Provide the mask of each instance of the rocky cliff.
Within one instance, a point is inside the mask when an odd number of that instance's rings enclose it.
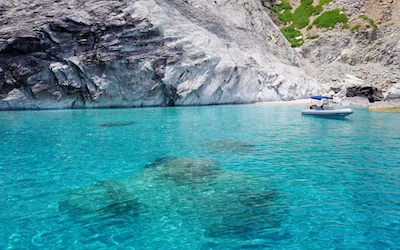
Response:
[[[348,25],[357,29],[344,28],[340,25],[330,29],[319,28],[303,29],[306,36],[315,36],[318,32],[318,38],[306,40],[300,48],[292,49],[279,30],[280,24],[275,14],[270,11],[271,7],[282,2],[275,0],[219,0],[214,1],[198,0],[118,0],[98,1],[90,0],[24,1],[10,0],[0,4],[0,110],[18,109],[124,107],[183,105],[200,105],[289,100],[305,98],[312,94],[328,93],[347,104],[366,104],[379,101],[400,99],[400,14],[400,2],[396,0],[367,0],[347,1],[341,0],[325,1],[324,9],[329,11],[340,7],[349,18]],[[294,8],[300,6],[301,0],[289,0]],[[372,22],[360,19],[362,15],[367,16]]]
[[[361,0],[353,1],[335,0],[324,6],[327,10],[341,7],[349,18],[348,26],[360,28],[353,30],[339,26],[332,29],[311,29],[310,33],[316,32],[321,36],[317,39],[308,40],[298,49],[302,56],[300,63],[309,75],[315,78],[321,85],[322,91],[338,97],[345,104],[359,104],[366,105],[371,103],[385,100],[396,101],[400,100],[400,14],[400,2],[396,0]],[[359,16],[367,16],[372,20],[367,22]],[[301,1],[290,1],[295,5]]]
[[[9,0],[0,4],[0,110],[17,109],[123,107],[181,105],[199,105],[289,100],[307,97],[321,91],[318,83],[300,68],[298,53],[292,49],[270,18],[259,0],[218,0],[214,1],[198,0],[103,0],[51,0],[34,1],[24,0]]]

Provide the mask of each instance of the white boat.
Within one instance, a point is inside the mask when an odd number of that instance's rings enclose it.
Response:
[[[326,116],[333,117],[344,117],[354,113],[353,109],[348,108],[338,109],[334,109],[331,105],[330,100],[332,99],[331,97],[323,96],[311,96],[312,102],[308,104],[308,109],[303,110],[300,112],[304,115]]]
[[[345,109],[341,109],[319,110],[311,109],[303,110],[300,112],[304,115],[310,115],[327,116],[339,116],[344,117],[353,113],[355,112],[352,109],[348,108],[343,108]]]

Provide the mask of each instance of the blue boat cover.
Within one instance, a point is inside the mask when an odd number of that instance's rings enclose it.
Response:
[[[316,100],[331,99],[333,98],[326,96],[312,96],[311,98]]]

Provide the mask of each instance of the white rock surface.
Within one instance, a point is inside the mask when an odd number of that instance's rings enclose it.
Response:
[[[18,2],[5,8],[4,14],[9,20],[8,25],[0,28],[0,109],[84,108],[101,107],[124,107],[178,105],[199,105],[291,100],[305,98],[321,92],[317,82],[306,74],[299,66],[297,55],[287,42],[262,8],[260,0],[210,1],[172,0],[104,1],[90,0],[84,3],[61,0],[53,4],[45,0],[41,9],[44,13],[30,14],[29,4]],[[32,21],[24,34],[10,32],[12,27],[18,27],[18,20],[11,15],[19,8],[25,10]],[[18,47],[23,55],[15,56],[9,51]],[[14,36],[17,40],[8,40]],[[69,8],[61,7],[63,3]],[[42,17],[46,13],[48,18]]]

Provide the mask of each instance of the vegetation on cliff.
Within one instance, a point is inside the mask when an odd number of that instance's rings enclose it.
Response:
[[[312,25],[315,25],[320,28],[334,28],[337,23],[340,23],[347,24],[348,18],[343,9],[335,9],[333,10],[324,12],[313,21]]]
[[[314,32],[315,33],[306,32],[315,27],[320,28],[331,29],[340,24],[342,28],[350,29],[352,31],[358,30],[360,28],[360,24],[356,24],[354,27],[350,27],[347,23],[349,19],[343,8],[338,8],[326,11],[324,11],[324,6],[334,0],[321,0],[317,1],[311,0],[301,0],[300,5],[295,9],[288,0],[282,0],[276,5],[270,8],[277,15],[283,26],[281,30],[282,33],[290,43],[292,47],[299,47],[308,39],[314,39],[320,36]],[[372,27],[377,28],[377,27],[373,20],[365,15],[360,15],[361,20],[367,21]]]
[[[376,29],[378,28],[373,19],[365,15],[360,15],[360,18],[368,22],[369,22],[370,25]]]
[[[283,23],[286,27],[281,28],[281,31],[286,38],[290,43],[292,47],[298,47],[303,44],[305,39],[301,30],[306,27],[309,31],[314,24],[318,27],[330,28],[335,26],[339,22],[346,23],[348,19],[342,10],[336,9],[331,11],[323,12],[323,6],[333,0],[321,0],[318,4],[314,6],[314,0],[301,0],[301,4],[292,12],[293,8],[289,2],[285,0],[282,0],[278,5],[272,8],[272,9]],[[309,25],[311,16],[317,16],[317,18]],[[305,38],[307,39],[319,37],[316,35]]]

